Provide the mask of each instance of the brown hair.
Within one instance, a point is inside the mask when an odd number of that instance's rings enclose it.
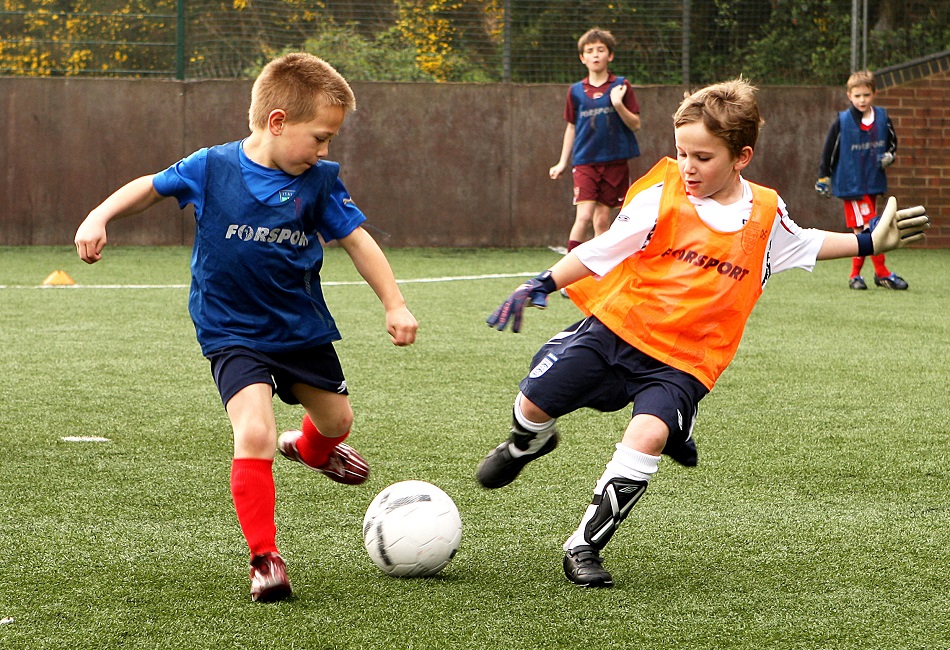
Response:
[[[597,28],[592,28],[583,34],[578,41],[578,50],[579,54],[583,54],[584,48],[588,45],[595,43],[603,43],[607,48],[609,53],[613,54],[617,42],[611,32]]]
[[[673,115],[674,127],[694,122],[702,122],[711,133],[724,141],[732,154],[736,157],[747,146],[754,149],[761,125],[765,123],[760,115],[754,93],[757,89],[744,79],[740,78],[706,87],[686,97]]]
[[[851,74],[847,82],[846,90],[850,93],[852,89],[858,86],[868,86],[872,93],[876,92],[874,74],[869,70],[861,70]]]
[[[320,106],[342,106],[346,112],[355,110],[355,97],[348,83],[330,64],[315,56],[305,53],[290,53],[273,60],[265,66],[253,84],[249,112],[250,129],[264,128],[271,112],[276,109],[285,110],[287,122],[305,122],[314,118]]]

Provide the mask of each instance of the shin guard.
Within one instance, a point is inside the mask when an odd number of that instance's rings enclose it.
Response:
[[[587,544],[599,550],[603,549],[614,533],[617,528],[647,489],[648,482],[616,477],[608,481],[601,494],[595,494],[591,504],[595,511],[584,527],[584,538]]]

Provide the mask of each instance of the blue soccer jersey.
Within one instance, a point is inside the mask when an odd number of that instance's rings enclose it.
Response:
[[[341,338],[322,293],[319,274],[324,259],[320,237],[327,241],[347,236],[366,220],[361,211],[354,205],[338,176],[339,164],[323,160],[298,177],[258,165],[244,156],[240,142],[234,142],[198,151],[153,177],[153,186],[162,196],[174,196],[182,207],[191,203],[195,207],[196,230],[191,266],[192,278],[189,307],[203,354],[236,344],[267,353],[311,348]]]

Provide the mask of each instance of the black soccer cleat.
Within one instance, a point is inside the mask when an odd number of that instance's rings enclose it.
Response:
[[[570,581],[579,586],[593,588],[609,588],[613,586],[612,575],[602,567],[603,560],[595,547],[583,545],[569,550],[564,555],[563,564],[565,575]]]
[[[867,290],[867,285],[863,278],[859,275],[849,278],[849,285],[850,289],[855,290]]]
[[[509,439],[504,441],[484,458],[477,470],[477,479],[482,486],[489,489],[499,488],[507,485],[514,481],[525,466],[530,462],[552,451],[557,447],[559,440],[556,430],[552,430],[551,435],[538,451],[515,457],[511,454],[509,445],[513,443],[518,448],[525,448],[535,436],[522,434],[513,431]]]
[[[689,467],[695,467],[698,463],[698,453],[694,438],[690,437],[689,439],[683,442],[674,442],[669,439],[662,452],[680,464]]]
[[[893,273],[888,276],[882,277],[875,276],[874,281],[875,285],[881,287],[893,290],[908,290],[908,284],[905,280]]]

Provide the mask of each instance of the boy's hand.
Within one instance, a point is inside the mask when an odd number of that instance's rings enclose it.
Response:
[[[512,332],[516,333],[520,331],[524,310],[529,300],[532,306],[542,309],[547,307],[547,295],[556,290],[556,285],[551,276],[551,271],[549,270],[519,286],[486,320],[488,325],[501,331],[505,329],[508,322],[512,320]]]
[[[823,177],[819,178],[815,185],[815,190],[821,197],[826,198],[831,198],[832,194],[831,187],[830,185],[831,181],[830,177]]]
[[[392,343],[397,346],[407,346],[413,344],[416,338],[416,334],[418,329],[418,324],[416,320],[409,310],[405,306],[400,308],[386,311],[386,324],[387,330],[391,337]]]
[[[626,84],[621,84],[614,87],[610,90],[610,97],[611,103],[615,108],[618,104],[622,104],[627,88]]]
[[[79,227],[74,238],[74,242],[79,256],[86,263],[91,264],[100,260],[102,256],[101,252],[107,242],[106,227],[91,216],[85,219]]]
[[[921,206],[897,210],[896,198],[890,197],[881,216],[870,222],[871,235],[874,254],[878,254],[906,246],[924,239],[924,230],[930,227],[931,223],[929,218],[925,213],[925,208]]]
[[[559,179],[567,167],[559,163],[557,165],[553,166],[549,169],[549,177],[553,180]]]
[[[890,166],[894,162],[895,158],[894,154],[889,152],[885,152],[880,158],[879,163],[881,169],[885,169]]]

